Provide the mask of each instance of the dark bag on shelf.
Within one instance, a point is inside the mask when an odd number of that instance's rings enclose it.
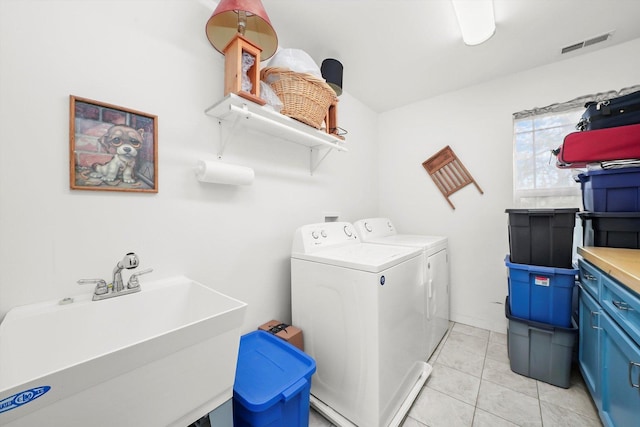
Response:
[[[586,110],[575,128],[581,131],[592,130],[622,126],[640,123],[640,91],[636,91],[625,95],[597,102],[589,102],[585,104]]]

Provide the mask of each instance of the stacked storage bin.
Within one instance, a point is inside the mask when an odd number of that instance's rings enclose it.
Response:
[[[577,176],[581,184],[583,203],[585,211],[579,214],[581,218],[584,232],[583,241],[584,246],[598,246],[636,249],[640,248],[640,167],[599,170],[591,170]]]
[[[508,335],[508,349],[511,368],[514,372],[564,388],[569,387],[573,351],[578,329],[572,319],[573,292],[578,271],[572,267],[573,237],[577,209],[506,209],[509,216],[509,235],[510,253],[504,260],[509,272],[508,283],[508,295],[504,313],[509,320]]]

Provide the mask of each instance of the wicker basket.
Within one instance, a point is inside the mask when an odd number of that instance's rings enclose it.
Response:
[[[336,96],[334,91],[325,81],[310,74],[293,72],[286,68],[268,67],[261,70],[261,79],[270,85],[283,104],[280,113],[293,118],[313,127],[320,129],[325,118],[329,107]]]

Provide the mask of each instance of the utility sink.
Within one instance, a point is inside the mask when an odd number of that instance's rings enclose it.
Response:
[[[141,292],[100,301],[91,301],[91,295],[75,296],[72,301],[55,301],[18,307],[9,311],[0,325],[0,426],[9,427],[46,425],[65,426],[168,426],[185,427],[225,402],[232,397],[240,334],[247,305],[183,276],[155,281],[144,281]]]

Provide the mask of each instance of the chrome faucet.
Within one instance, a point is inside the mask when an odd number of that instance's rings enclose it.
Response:
[[[112,283],[108,284],[102,279],[80,279],[77,283],[81,285],[86,284],[96,284],[92,300],[95,301],[141,291],[138,276],[154,271],[152,268],[142,270],[131,275],[125,288],[121,273],[123,269],[135,269],[139,264],[139,259],[135,253],[131,252],[126,254],[124,258],[118,262],[113,271],[113,278]]]
[[[139,263],[139,260],[136,254],[132,252],[126,254],[122,260],[118,262],[113,271],[113,278],[112,282],[113,286],[113,291],[118,292],[123,291],[124,287],[121,272],[124,269],[133,269],[137,267]]]

